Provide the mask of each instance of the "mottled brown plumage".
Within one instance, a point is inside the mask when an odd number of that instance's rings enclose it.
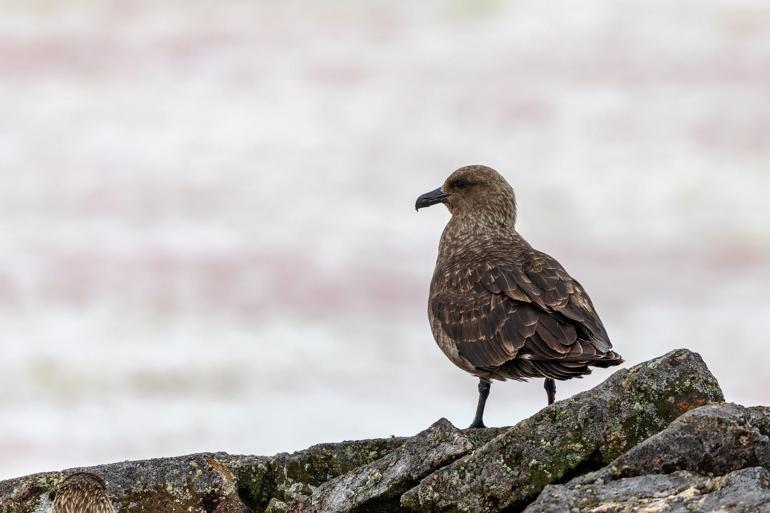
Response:
[[[115,513],[113,506],[106,494],[106,486],[102,479],[93,474],[82,472],[69,475],[57,488],[52,513]]]
[[[466,166],[455,171],[439,189],[423,195],[417,200],[417,208],[441,202],[446,204],[452,216],[441,237],[437,262],[430,288],[428,315],[434,336],[440,348],[457,366],[480,378],[480,399],[474,426],[483,426],[482,415],[490,380],[545,378],[550,404],[555,393],[554,380],[563,380],[591,373],[590,366],[606,367],[622,363],[622,358],[614,352],[606,331],[590,299],[580,284],[552,257],[531,247],[515,230],[516,204],[513,189],[498,172],[485,166]]]

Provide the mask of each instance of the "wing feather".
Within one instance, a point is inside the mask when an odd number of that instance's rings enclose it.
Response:
[[[589,373],[588,365],[615,364],[623,360],[610,350],[612,346],[605,329],[589,297],[581,285],[568,274],[558,262],[547,254],[529,248],[516,257],[476,259],[466,266],[456,266],[453,271],[438,277],[444,286],[432,288],[430,307],[444,332],[453,340],[460,356],[479,369],[504,369],[507,377],[515,378],[545,376],[563,379]]]

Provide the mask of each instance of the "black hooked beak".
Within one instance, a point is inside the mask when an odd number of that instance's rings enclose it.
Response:
[[[421,208],[428,207],[438,203],[446,203],[448,195],[441,190],[441,187],[430,192],[424,194],[419,197],[416,202],[415,207],[417,211]]]

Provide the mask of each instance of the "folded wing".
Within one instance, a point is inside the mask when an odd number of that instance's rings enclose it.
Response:
[[[611,350],[612,345],[590,299],[580,284],[570,276],[557,261],[545,253],[531,250],[523,257],[512,260],[494,259],[478,260],[470,266],[460,267],[434,279],[443,280],[444,287],[436,287],[429,306],[444,332],[455,342],[459,354],[477,368],[515,379],[530,377],[548,377],[563,379],[589,373],[588,365],[607,366],[619,363],[623,360]]]

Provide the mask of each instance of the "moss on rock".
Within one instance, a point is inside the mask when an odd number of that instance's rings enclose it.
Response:
[[[620,370],[599,386],[548,407],[465,457],[429,476],[402,498],[402,506],[422,511],[487,512],[491,510],[500,510],[533,498],[548,484],[567,480],[583,467],[609,462],[643,440],[665,428],[670,422],[689,409],[706,403],[724,400],[718,384],[698,354],[685,350],[677,350],[657,359],[639,365],[629,370]]]

